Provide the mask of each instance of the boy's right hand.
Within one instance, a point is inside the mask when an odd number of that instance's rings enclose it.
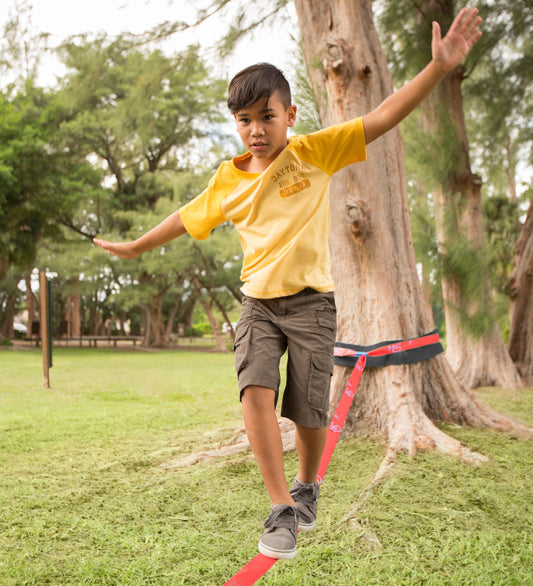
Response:
[[[140,254],[135,249],[134,242],[124,242],[118,243],[94,238],[93,243],[97,245],[103,249],[109,254],[114,255],[120,258],[127,259],[131,259],[135,258]]]

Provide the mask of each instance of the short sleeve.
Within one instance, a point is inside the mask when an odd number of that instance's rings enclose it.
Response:
[[[299,152],[301,157],[316,165],[325,172],[331,175],[350,164],[366,160],[366,143],[364,131],[363,118],[359,117],[349,121],[323,129],[305,136],[295,137],[293,149]]]
[[[201,240],[205,239],[215,227],[222,223],[226,220],[222,211],[222,201],[225,195],[228,190],[225,182],[221,180],[222,174],[221,167],[211,179],[207,187],[202,193],[179,209],[180,216],[187,233],[196,239]]]

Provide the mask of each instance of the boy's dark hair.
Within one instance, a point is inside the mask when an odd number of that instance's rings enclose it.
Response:
[[[270,98],[277,89],[280,99],[286,110],[291,104],[291,92],[289,84],[281,71],[273,65],[266,63],[258,63],[244,69],[235,75],[229,84],[228,93],[228,107],[233,115],[239,111],[248,107],[263,97]]]

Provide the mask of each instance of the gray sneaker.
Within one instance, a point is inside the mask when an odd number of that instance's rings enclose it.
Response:
[[[299,530],[304,531],[310,531],[315,527],[317,510],[317,505],[320,489],[318,482],[311,484],[303,484],[295,477],[290,493],[295,502],[299,520]]]
[[[258,546],[259,552],[268,557],[278,559],[293,559],[296,554],[296,538],[298,526],[298,516],[295,508],[289,505],[272,505],[270,514],[264,524],[265,530],[259,542]]]

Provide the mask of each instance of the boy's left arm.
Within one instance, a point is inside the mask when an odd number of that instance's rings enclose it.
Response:
[[[448,73],[457,67],[466,56],[482,34],[479,28],[482,21],[476,8],[470,10],[463,8],[457,15],[445,37],[441,39],[441,31],[438,23],[433,21],[432,38],[432,60],[417,76],[404,86],[386,99],[374,110],[363,117],[365,132],[366,144],[368,144],[395,126],[407,116],[438,84]]]

